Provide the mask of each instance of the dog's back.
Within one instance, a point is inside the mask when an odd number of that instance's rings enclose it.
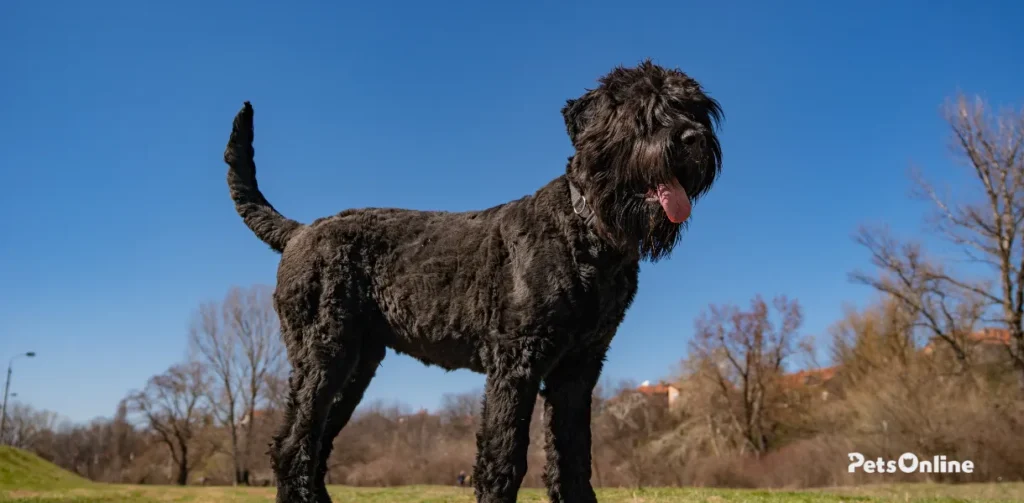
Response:
[[[547,204],[555,192],[568,189],[560,178],[531,196],[480,211],[448,212],[377,208],[354,209],[314,221],[291,236],[279,265],[275,301],[283,319],[307,310],[315,298],[348,303],[342,307],[368,335],[383,341],[394,350],[446,369],[467,368],[482,373],[487,364],[483,348],[499,336],[531,330],[533,325],[547,327],[568,324],[576,331],[594,322],[591,303],[580,304],[580,292],[598,286],[578,267],[589,260],[583,256],[571,261],[572,256],[592,254],[593,250],[574,250],[569,215],[561,215]]]

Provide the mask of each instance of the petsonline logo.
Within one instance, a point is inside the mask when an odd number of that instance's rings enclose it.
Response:
[[[848,467],[849,473],[855,473],[859,468],[866,473],[876,473],[880,474],[901,472],[906,473],[973,473],[974,463],[969,460],[962,461],[948,460],[944,455],[922,460],[917,455],[908,452],[903,454],[896,460],[885,460],[880,457],[874,460],[867,460],[862,453],[849,453],[848,456],[851,462]]]

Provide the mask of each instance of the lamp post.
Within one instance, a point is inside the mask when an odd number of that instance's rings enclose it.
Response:
[[[35,352],[30,351],[22,354],[16,355],[9,360],[4,391],[4,397],[2,407],[2,411],[0,411],[0,443],[6,443],[6,410],[8,402],[8,396],[12,372],[13,361],[20,357],[26,357],[31,358],[36,356]]]

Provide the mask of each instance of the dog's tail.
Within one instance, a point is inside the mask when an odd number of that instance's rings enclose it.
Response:
[[[304,227],[301,223],[284,217],[268,202],[258,188],[254,158],[253,137],[253,108],[247,100],[241,111],[236,115],[228,144],[223,157],[229,167],[227,177],[228,186],[237,211],[242,217],[245,223],[259,238],[277,252],[283,252],[289,239]]]

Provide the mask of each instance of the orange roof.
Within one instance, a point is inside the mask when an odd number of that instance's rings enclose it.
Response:
[[[1010,344],[1011,336],[1009,330],[1001,328],[993,328],[989,327],[975,332],[970,335],[970,339],[973,341],[984,344]]]
[[[636,388],[638,392],[649,395],[665,393],[669,393],[670,385],[663,383],[655,385],[642,385]]]
[[[971,333],[968,337],[969,341],[979,344],[986,345],[1006,345],[1010,344],[1012,338],[1009,330],[1002,328],[988,327]],[[935,347],[935,343],[937,338],[933,338],[922,350],[926,355],[933,354]]]
[[[808,379],[815,378],[820,382],[825,382],[834,378],[837,373],[838,367],[835,366],[818,369],[814,369],[804,370],[782,376],[783,383],[788,386],[799,386],[808,384]]]

